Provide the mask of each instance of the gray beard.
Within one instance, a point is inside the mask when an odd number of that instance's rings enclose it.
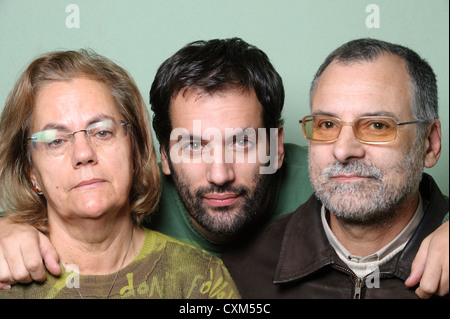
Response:
[[[384,175],[383,171],[372,164],[354,158],[345,163],[335,162],[330,165],[316,178],[311,174],[311,164],[310,167],[310,177],[317,197],[329,211],[333,213],[341,223],[347,224],[371,226],[382,225],[392,219],[398,209],[413,192],[417,189],[422,177],[422,159],[419,154],[413,155],[411,151],[402,162],[389,169],[396,171],[399,179],[388,181],[383,180]],[[350,184],[333,182],[330,178],[343,173],[350,173],[368,177],[369,180]]]

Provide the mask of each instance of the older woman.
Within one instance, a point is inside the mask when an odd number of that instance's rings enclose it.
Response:
[[[231,298],[239,296],[234,284],[220,260],[205,252],[139,226],[145,216],[156,208],[160,193],[160,175],[153,145],[147,109],[135,84],[127,72],[106,58],[87,51],[51,52],[35,60],[22,75],[9,95],[0,120],[0,202],[4,210],[16,221],[32,225],[47,234],[59,254],[63,270],[61,278],[49,276],[46,282],[15,285],[10,291],[0,291],[0,298]]]

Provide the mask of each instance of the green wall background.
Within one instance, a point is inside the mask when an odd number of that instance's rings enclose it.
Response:
[[[286,141],[303,145],[308,144],[302,135],[298,120],[309,113],[308,96],[309,85],[315,71],[329,52],[349,40],[362,37],[372,37],[408,46],[427,59],[435,71],[439,87],[440,115],[442,123],[442,154],[438,165],[426,171],[435,178],[445,194],[449,194],[449,0],[226,0],[0,0],[0,108],[2,109],[9,92],[19,75],[36,56],[51,50],[90,48],[110,58],[125,68],[133,75],[147,103],[149,89],[157,69],[163,61],[188,42],[203,39],[240,37],[265,51],[283,78],[286,92],[286,100],[284,112]],[[72,3],[79,9],[79,28],[73,27],[76,21]],[[371,4],[376,5],[379,10],[378,21],[375,17]]]

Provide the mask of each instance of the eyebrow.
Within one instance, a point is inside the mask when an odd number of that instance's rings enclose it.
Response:
[[[250,129],[253,130],[254,130],[256,138],[257,140],[258,138],[258,129],[253,127],[248,127],[244,129],[236,134],[233,134],[232,137],[252,136],[254,134],[250,134],[246,131]],[[207,143],[211,142],[211,139],[205,140],[202,136],[192,135],[190,133],[189,137],[189,141],[191,142],[195,141],[198,142]],[[177,140],[178,142],[182,140],[183,138],[183,136],[179,135]],[[238,128],[233,128],[236,129],[240,129]],[[223,136],[221,132],[222,138]]]
[[[111,116],[106,114],[100,114],[88,121],[86,127],[95,123],[97,123],[106,120],[114,120],[114,117]],[[43,128],[42,131],[55,129],[60,130],[69,131],[69,128],[65,125],[64,124],[49,122],[51,123],[47,123]]]
[[[384,111],[378,111],[376,112],[365,112],[358,116],[359,117],[371,116],[386,117],[395,118],[393,119],[397,120],[397,115],[396,117],[393,113]],[[318,111],[313,113],[312,115],[318,115],[334,117],[339,118],[336,113],[320,111],[321,110]]]

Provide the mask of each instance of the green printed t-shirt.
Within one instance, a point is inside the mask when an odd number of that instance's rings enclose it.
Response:
[[[137,257],[128,265],[120,271],[109,297],[111,299],[131,298],[136,299],[188,298],[193,299],[235,299],[240,297],[236,287],[227,270],[220,259],[204,251],[181,242],[162,234],[145,228],[145,235],[144,243]],[[64,299],[81,298],[73,284],[79,283],[78,289],[84,298],[105,298],[111,286],[116,274],[104,275],[80,275],[62,270],[62,276],[55,277],[48,273],[47,280],[42,283],[36,282],[13,285],[11,290],[0,291],[0,299],[34,298],[39,299]]]
[[[271,177],[269,195],[269,203],[265,214],[266,220],[272,220],[283,215],[294,211],[311,196],[313,191],[310,182],[308,172],[308,151],[306,147],[302,147],[294,144],[284,144],[285,155],[282,167],[275,173]],[[150,215],[150,219],[146,226],[173,237],[192,245],[204,249],[213,254],[220,257],[226,246],[220,243],[214,242],[204,237],[195,227],[189,217],[188,213],[185,208],[179,197],[171,176],[162,175],[162,183],[163,189],[158,211]]]

